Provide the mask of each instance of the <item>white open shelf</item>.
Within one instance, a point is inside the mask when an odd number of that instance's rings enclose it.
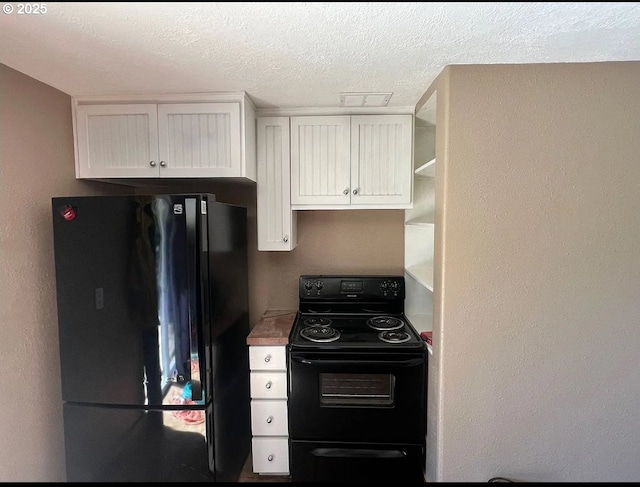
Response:
[[[433,226],[434,224],[433,219],[433,215],[421,215],[417,217],[406,221],[405,223],[406,225],[419,226]]]
[[[436,159],[434,158],[414,170],[416,176],[434,178],[435,176],[435,169]]]
[[[406,268],[405,271],[415,279],[422,285],[426,287],[428,290],[433,291],[433,267],[429,265],[419,265]]]
[[[431,331],[433,326],[432,325],[433,323],[432,314],[428,313],[417,313],[405,312],[406,316],[411,323],[414,327],[419,333],[425,331]]]
[[[404,235],[405,239],[404,256],[406,293],[405,300],[405,315],[419,333],[433,330],[433,274],[435,215],[435,136],[436,132],[435,117],[425,117],[422,111],[420,118],[416,112],[414,150],[413,206],[405,211]],[[435,115],[435,105],[427,109]],[[432,346],[427,344],[428,351],[432,354]]]

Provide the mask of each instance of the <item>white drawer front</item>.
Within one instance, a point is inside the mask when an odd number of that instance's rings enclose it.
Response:
[[[255,436],[288,436],[287,400],[251,400],[251,414],[252,434]]]
[[[284,437],[254,437],[252,440],[252,455],[253,471],[256,473],[289,474],[288,438]]]
[[[286,352],[284,346],[250,346],[249,351],[249,362],[251,370],[286,370]]]
[[[250,372],[250,384],[251,398],[270,399],[286,399],[287,395],[287,377],[286,372]]]

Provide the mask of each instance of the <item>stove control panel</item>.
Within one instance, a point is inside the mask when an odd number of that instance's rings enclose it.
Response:
[[[301,275],[299,283],[299,295],[300,299],[359,301],[392,300],[405,300],[404,276],[358,276],[314,275]]]

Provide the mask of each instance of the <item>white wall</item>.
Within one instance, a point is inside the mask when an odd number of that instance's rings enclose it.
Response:
[[[441,380],[435,391],[439,408],[435,481],[485,481],[499,475],[520,481],[640,481],[640,62],[562,65],[450,66],[448,85],[442,88],[448,100],[442,117],[450,123],[438,134],[444,170],[440,174],[436,230],[436,264],[443,270],[436,278],[435,344],[434,366]]]

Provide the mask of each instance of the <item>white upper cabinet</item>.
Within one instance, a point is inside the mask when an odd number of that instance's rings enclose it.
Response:
[[[291,117],[291,203],[293,209],[402,209],[411,207],[413,122],[413,115],[368,115],[330,116],[305,116]]]
[[[291,210],[290,193],[290,152],[289,117],[262,117],[257,119],[257,163],[258,167],[257,192],[257,206],[258,250],[271,251],[289,251],[296,248],[297,212]]]
[[[76,178],[194,178],[235,177],[256,180],[255,152],[255,116],[253,107],[248,105],[248,100],[242,98],[233,101],[181,103],[173,100],[166,103],[97,103],[85,102],[75,105]]]

